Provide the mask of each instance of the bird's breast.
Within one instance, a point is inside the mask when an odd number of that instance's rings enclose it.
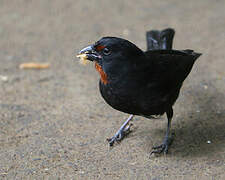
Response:
[[[109,105],[115,109],[116,109],[123,112],[130,113],[132,112],[135,107],[134,106],[138,104],[134,102],[133,103],[134,99],[127,91],[126,93],[126,89],[120,88],[112,85],[111,83],[105,84],[104,84],[101,80],[99,84],[100,92],[103,98]]]

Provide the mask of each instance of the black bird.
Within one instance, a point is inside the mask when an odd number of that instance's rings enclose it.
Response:
[[[100,73],[100,79],[99,84],[100,92],[105,101],[112,107],[117,110],[127,113],[131,115],[112,138],[108,139],[110,146],[112,146],[115,141],[120,141],[129,131],[130,127],[129,123],[134,116],[134,115],[138,115],[150,118],[166,113],[168,121],[166,134],[162,144],[160,146],[154,147],[152,153],[167,153],[172,141],[172,136],[170,136],[170,128],[173,115],[173,106],[178,96],[183,82],[190,72],[195,61],[201,54],[197,53],[192,50],[172,50],[172,44],[175,31],[169,28],[162,31],[153,30],[146,33],[148,50],[145,53],[134,44],[124,39],[116,37],[104,37],[102,38],[94,44],[83,49],[79,52],[78,56],[86,60],[94,61],[96,70]]]

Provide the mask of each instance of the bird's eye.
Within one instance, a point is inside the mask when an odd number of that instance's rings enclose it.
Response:
[[[112,52],[107,48],[104,48],[103,51],[104,55],[108,55]]]

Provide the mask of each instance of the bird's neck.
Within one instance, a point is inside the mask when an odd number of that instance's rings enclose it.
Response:
[[[95,63],[95,69],[99,72],[100,76],[100,79],[102,83],[106,85],[108,83],[108,79],[107,75],[103,70],[101,66],[97,63]]]

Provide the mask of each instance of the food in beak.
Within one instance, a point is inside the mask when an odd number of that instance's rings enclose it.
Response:
[[[86,65],[89,61],[86,59],[88,58],[87,54],[83,53],[81,54],[79,54],[75,57],[78,57],[80,59],[80,63],[84,65]]]

